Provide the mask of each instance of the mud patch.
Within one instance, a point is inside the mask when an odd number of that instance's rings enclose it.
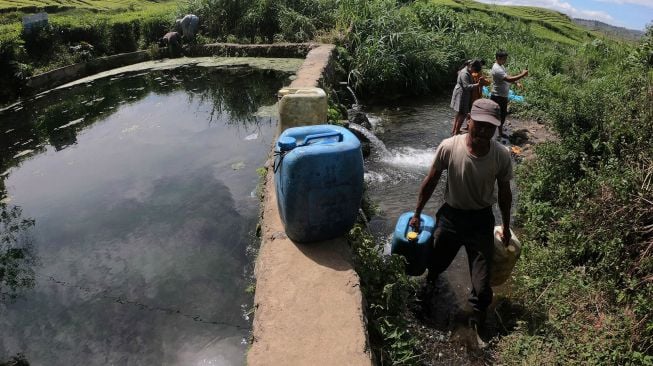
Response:
[[[517,160],[523,159],[526,160],[532,159],[534,155],[534,146],[540,143],[558,140],[558,136],[546,125],[533,120],[511,119],[513,120],[507,120],[504,127],[508,136],[508,142],[512,145],[511,150]]]

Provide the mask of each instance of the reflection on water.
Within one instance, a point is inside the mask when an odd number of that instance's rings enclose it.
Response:
[[[30,234],[30,230],[34,225],[34,220],[22,217],[22,209],[17,206],[9,205],[5,203],[0,203],[0,301],[13,301],[25,290],[34,287],[34,267],[38,261],[34,252],[32,238]]]
[[[161,365],[243,365],[250,322],[245,315],[253,301],[245,291],[251,261],[245,249],[252,243],[258,210],[258,199],[253,195],[258,179],[255,169],[263,165],[272,142],[277,119],[258,115],[258,108],[274,104],[287,75],[266,71],[239,70],[235,73],[208,69],[182,68],[158,73],[129,75],[100,80],[68,90],[56,91],[31,102],[0,112],[0,197],[2,204],[22,208],[22,216],[36,223],[28,229],[39,264],[33,268],[34,288],[24,288],[14,302],[0,302],[0,363],[21,351],[33,365]]]

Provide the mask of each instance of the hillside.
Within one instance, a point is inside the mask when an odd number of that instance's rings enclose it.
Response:
[[[569,44],[577,44],[595,38],[597,35],[576,24],[566,15],[562,13],[542,8],[525,6],[509,6],[485,4],[469,0],[430,0],[435,4],[447,6],[457,11],[470,12],[476,11],[485,13],[491,16],[499,16],[506,19],[518,20],[530,25],[532,33],[537,37],[548,40]]]
[[[619,27],[598,21],[594,20],[588,20],[584,19],[574,18],[573,22],[594,31],[605,33],[607,35],[624,39],[629,40],[638,40],[642,38],[645,32],[642,31],[630,29],[623,27]]]

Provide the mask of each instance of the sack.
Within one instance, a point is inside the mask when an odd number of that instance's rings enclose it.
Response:
[[[497,286],[506,282],[510,275],[521,252],[521,245],[518,239],[512,230],[511,231],[512,236],[508,246],[505,247],[501,239],[502,226],[495,226],[494,231],[494,246],[493,261],[490,276],[490,286]]]

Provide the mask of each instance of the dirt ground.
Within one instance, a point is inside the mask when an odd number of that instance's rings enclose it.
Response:
[[[523,119],[507,119],[504,127],[506,135],[509,135],[508,142],[513,146],[519,149],[514,149],[511,147],[513,154],[518,162],[522,159],[529,159],[533,157],[533,147],[538,144],[544,142],[557,140],[556,134],[545,125],[533,120]]]

